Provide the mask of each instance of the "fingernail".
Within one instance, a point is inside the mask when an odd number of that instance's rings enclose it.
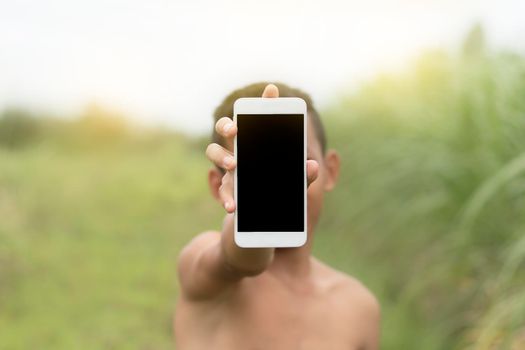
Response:
[[[224,132],[228,132],[233,126],[233,124],[231,123],[227,123],[223,128]]]
[[[226,156],[223,161],[224,166],[228,168],[232,166],[234,162],[234,159],[230,156]]]
[[[230,210],[231,208],[231,203],[229,202],[225,202],[224,206],[226,210]]]

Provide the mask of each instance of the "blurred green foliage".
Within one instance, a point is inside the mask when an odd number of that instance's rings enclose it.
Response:
[[[0,147],[0,349],[172,349],[171,321],[176,293],[175,265],[177,253],[189,237],[219,218],[218,211],[208,199],[205,184],[207,165],[194,141],[169,132],[156,131],[129,134],[126,140],[100,147],[96,139],[92,148],[69,138],[61,139],[60,132],[28,147],[14,151]],[[77,125],[53,124],[73,131]]]
[[[28,113],[22,110],[16,109],[7,109],[2,114],[0,120],[0,146],[13,149],[23,147],[34,141],[38,138],[40,129],[40,124],[38,120],[34,118]]]
[[[469,49],[459,56],[437,51],[424,54],[410,70],[396,75],[384,75],[367,84],[355,94],[341,98],[341,103],[325,113],[334,145],[343,155],[343,173],[339,189],[332,194],[325,213],[323,227],[318,237],[317,251],[328,260],[368,282],[379,296],[384,309],[383,343],[386,349],[440,349],[463,348],[484,349],[525,347],[525,59],[509,53],[487,53],[481,48],[479,28],[467,39],[476,41],[476,50]]]
[[[329,264],[359,278],[376,293],[383,307],[382,346],[386,349],[525,349],[525,58],[511,53],[493,53],[484,48],[482,33],[472,33],[459,54],[436,51],[425,54],[408,70],[394,75],[382,75],[352,93],[343,92],[338,102],[323,113],[331,147],[338,149],[344,162],[339,187],[328,196],[322,220],[316,232],[314,253]],[[29,118],[22,112],[5,112],[0,122],[0,349],[172,349],[171,319],[178,288],[175,276],[176,256],[184,244],[198,232],[220,226],[222,211],[208,193],[206,178],[208,165],[203,154],[207,140],[186,137],[170,131],[137,129],[125,124],[120,116],[92,105],[81,118],[71,121]]]

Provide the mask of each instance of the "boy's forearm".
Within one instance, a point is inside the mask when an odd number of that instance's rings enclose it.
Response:
[[[221,246],[227,267],[233,271],[230,272],[244,276],[251,276],[259,274],[265,270],[272,261],[274,253],[274,248],[243,248],[238,246],[234,240],[234,214],[227,214],[224,220],[223,229],[221,237]]]
[[[228,214],[225,219],[222,233],[212,231],[203,233],[195,238],[184,248],[179,257],[178,267],[180,283],[186,297],[197,300],[201,300],[215,296],[233,283],[247,276],[254,276],[263,272],[273,259],[274,248],[242,248],[237,246],[234,241],[233,214]]]

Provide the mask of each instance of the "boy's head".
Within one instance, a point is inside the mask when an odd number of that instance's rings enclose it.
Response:
[[[308,117],[311,122],[309,125],[313,126],[317,140],[318,140],[323,154],[326,152],[326,138],[325,131],[318,112],[314,107],[311,97],[306,93],[298,89],[290,87],[282,83],[271,83],[278,87],[279,93],[279,97],[297,97],[301,98],[306,102],[307,106]],[[214,124],[222,117],[227,116],[231,118],[233,117],[233,104],[238,98],[249,97],[261,97],[262,93],[269,82],[258,82],[236,90],[229,94],[215,110],[214,113]],[[226,145],[222,137],[213,128],[212,137],[212,141],[224,147],[229,148],[230,145]]]
[[[340,160],[336,151],[327,149],[327,141],[324,128],[319,114],[313,104],[311,97],[304,92],[298,89],[290,87],[282,83],[273,83],[279,89],[279,97],[298,97],[303,99],[307,103],[308,123],[308,133],[307,158],[317,161],[319,165],[318,177],[308,188],[308,232],[312,231],[316,224],[321,211],[324,198],[324,192],[329,191],[335,186],[339,172]],[[261,97],[262,93],[269,82],[258,82],[236,90],[229,94],[215,110],[214,115],[214,124],[222,117],[233,117],[233,104],[238,98],[245,97]],[[210,187],[215,198],[219,198],[218,192],[221,185],[221,181],[224,174],[220,169],[214,168],[209,171],[209,181]],[[226,142],[213,128],[212,137],[212,141],[233,152],[233,144]],[[279,171],[279,169],[267,169],[268,172]]]

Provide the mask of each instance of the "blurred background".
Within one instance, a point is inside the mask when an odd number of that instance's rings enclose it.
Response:
[[[314,254],[327,263],[359,278],[378,296],[383,309],[382,342],[383,349],[525,349],[525,2],[518,0],[487,1],[415,0],[379,1],[149,1],[22,1],[0,3],[0,349],[173,349],[172,316],[177,295],[176,258],[184,243],[203,230],[220,228],[223,211],[207,192],[207,164],[204,153],[212,126],[212,109],[233,89],[260,80],[281,81],[311,93],[327,128],[329,145],[342,153],[343,167],[339,187],[328,196],[324,215],[316,233]]]

